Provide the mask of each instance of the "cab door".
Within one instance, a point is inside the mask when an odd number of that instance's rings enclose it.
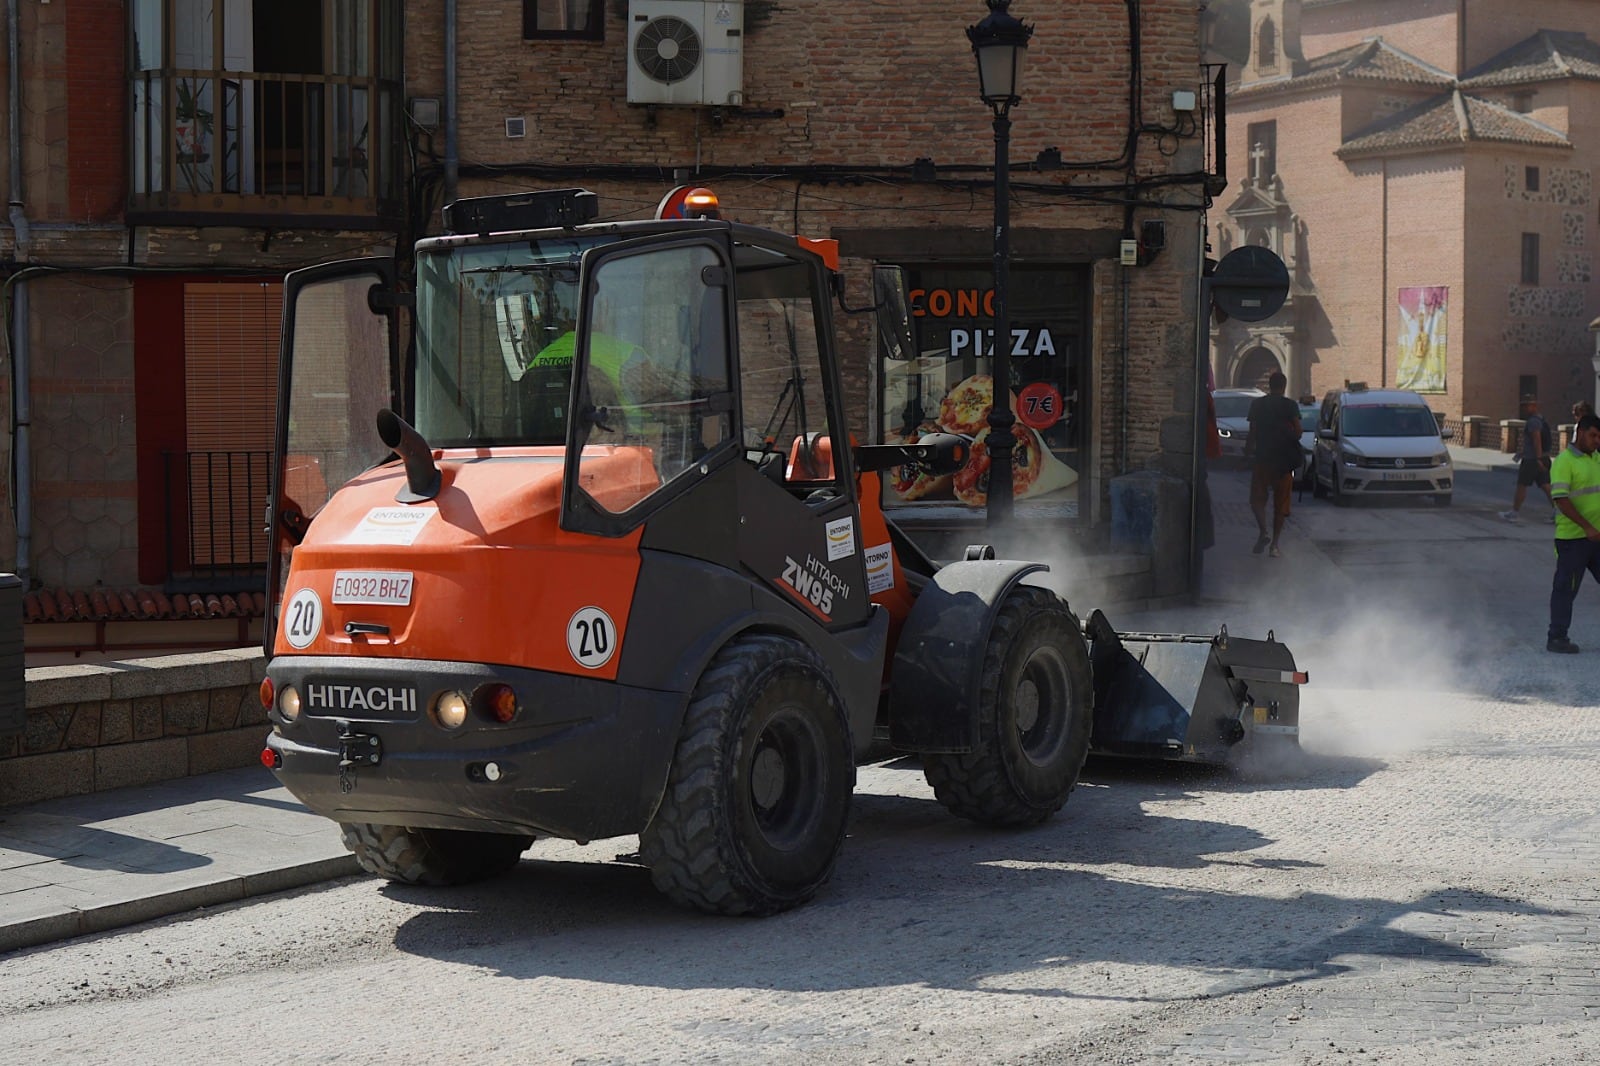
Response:
[[[626,536],[669,503],[694,490],[735,458],[733,358],[731,348],[731,253],[725,227],[700,232],[649,237],[589,250],[583,257],[580,278],[580,315],[576,331],[560,524],[563,529],[609,537]]]
[[[735,231],[735,303],[742,454],[761,476],[742,479],[738,549],[741,565],[825,628],[840,629],[860,625],[872,612],[865,557],[873,550],[886,559],[889,546],[864,541],[851,443],[844,419],[827,268],[816,254],[772,235]]]
[[[376,432],[375,417],[380,409],[399,407],[398,310],[394,266],[389,259],[363,259],[323,265],[293,272],[286,279],[280,350],[278,401],[267,521],[274,549],[269,553],[264,645],[272,653],[279,604],[292,553],[317,513],[342,484],[391,454]]]

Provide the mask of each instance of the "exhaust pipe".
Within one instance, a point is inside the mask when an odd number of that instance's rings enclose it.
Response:
[[[409,504],[427,501],[436,497],[441,487],[441,475],[432,458],[431,449],[423,437],[410,425],[390,409],[382,409],[377,415],[377,428],[383,443],[402,458],[406,469],[407,486],[396,493],[396,502]]]

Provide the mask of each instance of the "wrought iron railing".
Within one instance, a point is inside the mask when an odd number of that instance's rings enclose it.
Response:
[[[270,451],[192,451],[166,453],[165,495],[168,520],[167,563],[169,582],[190,579],[253,579],[264,576],[270,546],[263,516],[269,493]]]
[[[351,76],[217,72],[202,70],[148,70],[135,74],[133,110],[133,202],[191,206],[283,204],[282,198],[331,198],[344,201],[394,201],[397,197],[399,175],[395,132],[401,113],[399,83]]]

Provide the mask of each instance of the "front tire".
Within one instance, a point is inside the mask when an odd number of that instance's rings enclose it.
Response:
[[[522,853],[532,844],[534,837],[528,836],[357,823],[340,823],[344,842],[365,871],[404,884],[439,886],[463,884],[502,874],[516,866]]]
[[[641,855],[657,888],[675,902],[709,913],[767,915],[791,908],[810,899],[831,874],[843,843],[854,782],[853,752],[845,711],[830,673],[815,652],[797,639],[764,634],[739,637],[720,651],[699,680],[690,703],[660,806],[641,836]]]
[[[996,615],[983,660],[978,711],[978,743],[973,751],[959,754],[928,754],[923,757],[925,776],[940,803],[959,816],[995,826],[1027,826],[1041,822],[1063,806],[1076,783],[1087,753],[1092,719],[1093,688],[1087,647],[1077,620],[1059,597],[1045,589],[1018,585],[1009,592]]]

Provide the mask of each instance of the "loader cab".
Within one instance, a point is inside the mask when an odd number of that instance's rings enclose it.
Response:
[[[828,629],[858,625],[870,615],[852,465],[833,353],[829,261],[793,237],[720,221],[682,219],[503,230],[442,236],[418,242],[414,296],[395,300],[393,277],[373,261],[316,268],[289,276],[273,518],[292,549],[291,516],[298,511],[301,531],[327,496],[356,473],[396,459],[372,429],[376,411],[390,406],[413,425],[447,474],[452,463],[513,461],[560,478],[559,528],[569,534],[641,539],[642,546],[705,560],[752,576]],[[339,462],[322,464],[326,489],[304,505],[287,499],[307,444],[336,435]],[[414,307],[414,339],[404,374],[393,351],[407,302]],[[371,335],[370,354],[349,343],[351,335]],[[270,592],[276,593],[288,565],[280,557]],[[345,398],[324,412],[316,396]]]

